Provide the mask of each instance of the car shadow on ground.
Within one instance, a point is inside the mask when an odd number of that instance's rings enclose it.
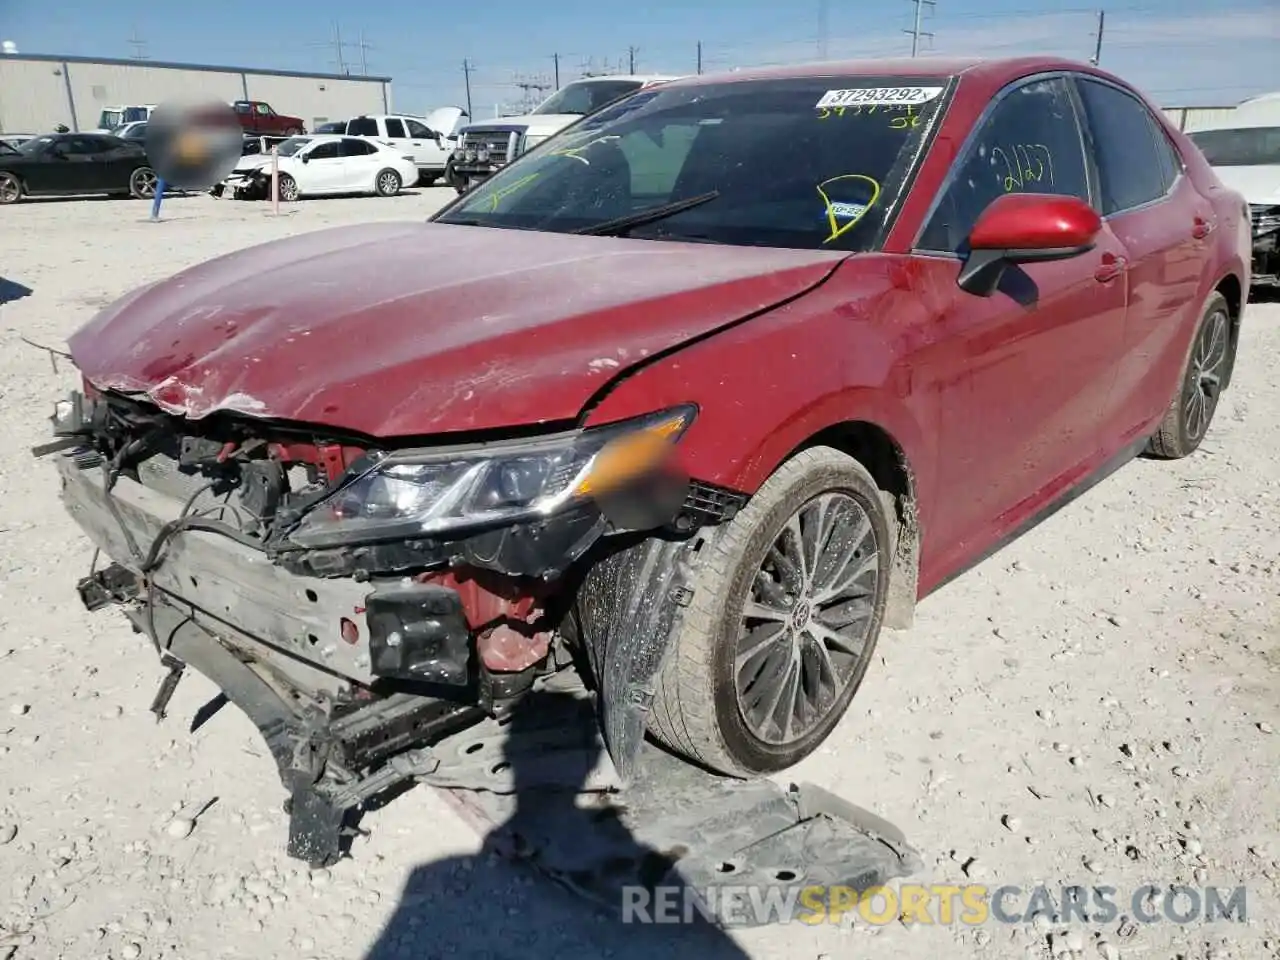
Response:
[[[624,909],[619,880],[606,874],[635,875],[642,883],[671,885],[661,878],[671,861],[635,840],[617,817],[575,804],[576,789],[549,790],[541,763],[506,752],[515,783],[514,812],[488,834],[477,855],[453,857],[420,866],[412,871],[391,918],[364,960],[404,960],[439,957],[527,960],[531,956],[570,956],[686,960],[747,960],[747,954],[727,934],[691,910],[676,923],[638,923],[636,911]],[[601,874],[562,877],[563,886],[536,868],[536,856],[524,838],[539,837],[565,849],[605,848],[612,853]],[[519,735],[521,718],[562,706],[563,693],[531,693],[511,720],[512,736]],[[575,883],[598,892],[618,886],[617,904],[598,903],[569,889]],[[596,759],[585,754],[565,781],[586,782]],[[680,903],[679,890],[670,893]]]
[[[0,306],[29,296],[34,292],[32,288],[13,280],[0,276]]]

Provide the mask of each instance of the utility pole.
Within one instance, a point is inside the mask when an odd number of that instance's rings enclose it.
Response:
[[[464,59],[462,63],[466,93],[467,113],[469,117],[473,116],[472,106],[471,83],[470,78],[474,68],[468,59]]]
[[[934,34],[921,31],[923,9],[926,5],[933,9],[937,0],[911,0],[915,4],[913,29],[902,31],[911,35],[912,39],[911,56],[916,57],[918,53],[919,41],[921,37],[932,39]]]
[[[365,42],[363,29],[359,34],[359,40],[357,45],[360,51],[361,75],[368,76],[367,56],[366,55],[370,45]]]
[[[703,46],[701,41],[698,41],[696,46],[697,50],[697,74],[701,75],[703,72]]]
[[[126,42],[134,49],[130,59],[143,60],[149,59],[146,50],[147,42],[139,37],[137,28],[135,25],[131,38]]]
[[[1105,19],[1105,10],[1098,10],[1098,22],[1096,34],[1096,42],[1094,55],[1090,62],[1095,66],[1099,65],[1104,33]]]
[[[829,35],[828,20],[829,7],[828,0],[819,0],[818,9],[818,24],[817,51],[818,59],[824,61],[828,59],[828,39]]]
[[[557,90],[560,88],[560,57],[559,53],[554,53],[552,57],[554,65],[554,83]]]
[[[347,75],[348,71],[345,62],[339,22],[335,21],[333,25],[334,30],[333,43],[335,54],[335,60],[338,73]]]
[[[638,48],[634,46],[628,46],[629,68],[629,74],[634,75],[636,70],[636,55],[638,51]]]

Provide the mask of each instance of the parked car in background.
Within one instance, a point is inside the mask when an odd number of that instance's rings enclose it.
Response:
[[[384,143],[363,138],[334,135],[306,135],[289,138],[278,147],[279,198],[287,202],[307,197],[337,194],[369,193],[393,197],[406,184],[412,184],[418,175],[413,161]],[[212,190],[217,197],[228,193],[239,199],[262,199],[269,195],[272,158],[268,153],[244,156],[231,175]]]
[[[126,124],[147,120],[157,107],[154,103],[145,105],[111,106],[102,110],[98,120],[98,126],[94,133],[110,133]]]
[[[291,138],[282,136],[265,136],[245,135],[242,150],[242,156],[269,155],[273,147],[279,147]]]
[[[305,132],[305,125],[301,118],[277,113],[271,105],[263,101],[249,100],[234,101],[231,105],[246,132],[269,135],[295,136]]]
[[[0,147],[0,204],[14,203],[25,197],[88,194],[117,194],[145,198],[154,197],[157,179],[140,144],[105,134],[74,133],[37,136],[16,148]]]
[[[145,143],[148,120],[127,123],[111,131],[112,135],[124,140],[141,144]]]
[[[344,810],[433,761],[427,747],[460,704],[506,717],[545,674],[578,667],[593,690],[612,763],[624,783],[636,771],[645,731],[702,768],[753,778],[788,768],[820,747],[875,667],[881,627],[908,627],[916,603],[1143,450],[1160,459],[1187,457],[1201,445],[1232,374],[1250,276],[1248,211],[1188,139],[1131,85],[1096,67],[1048,56],[988,60],[928,58],[763,69],[674,81],[625,98],[521,157],[423,223],[368,223],[305,233],[215,258],[110,304],[67,341],[86,390],[61,402],[52,429],[64,499],[89,539],[112,559],[78,583],[86,608],[117,606],[170,657],[215,677],[263,731],[300,831],[322,819],[336,835]]]
[[[418,183],[428,187],[443,176],[457,141],[454,131],[465,111],[456,107],[445,107],[425,117],[405,115],[363,115],[347,121],[341,132],[349,136],[369,137],[383,141],[414,160],[419,172]]]
[[[1189,136],[1224,183],[1241,193],[1249,203],[1253,237],[1253,286],[1258,287],[1280,288],[1280,92],[1258,96],[1241,104],[1232,113],[1212,126],[1191,132]]]
[[[312,133],[317,134],[341,134],[345,133],[348,121],[329,121],[316,126]]]
[[[620,98],[640,90],[676,78],[658,75],[585,77],[571,82],[546,99],[528,115],[505,117],[494,120],[468,124],[459,131],[458,143],[450,160],[448,181],[460,193],[581,118]]]

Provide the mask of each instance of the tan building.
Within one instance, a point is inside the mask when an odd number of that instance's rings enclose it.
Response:
[[[367,113],[391,112],[391,78],[385,77],[342,75],[121,59],[101,59],[50,55],[0,54],[0,133],[45,133],[62,123],[72,130],[92,130],[99,126],[100,115],[109,107],[156,104],[175,99],[207,98],[230,101],[245,99],[267,101],[277,112],[302,118],[308,130],[328,120],[342,120]]]

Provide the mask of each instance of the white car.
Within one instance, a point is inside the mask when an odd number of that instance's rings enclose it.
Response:
[[[443,173],[456,145],[455,130],[467,114],[461,107],[443,107],[424,117],[405,115],[363,115],[349,120],[341,131],[347,135],[371,138],[384,142],[413,159],[419,171],[419,184],[430,187]]]
[[[293,201],[302,197],[341,194],[366,193],[389,197],[399,193],[403,186],[415,182],[418,172],[413,161],[387,144],[364,138],[336,135],[303,135],[289,138],[278,146],[279,198],[285,201]],[[214,191],[216,195],[259,196],[265,186],[269,196],[272,159],[271,154],[252,154],[241,158],[233,173]]]

